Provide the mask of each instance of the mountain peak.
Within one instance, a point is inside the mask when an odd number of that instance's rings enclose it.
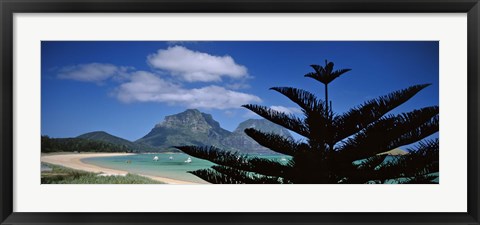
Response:
[[[164,120],[160,123],[155,126],[155,127],[178,128],[182,128],[196,130],[204,131],[208,129],[209,124],[206,120],[205,115],[196,109],[189,109],[177,114],[166,116]]]
[[[188,109],[183,112],[184,113],[202,113],[197,109]]]
[[[93,131],[91,132],[86,133],[83,135],[88,134],[104,134],[111,135],[105,131]]]
[[[131,142],[127,140],[110,134],[104,131],[92,131],[94,132],[90,132],[77,136],[76,138],[91,140],[102,141],[110,143],[123,145],[123,144],[127,145],[131,143]]]
[[[250,118],[252,119],[248,119],[242,122],[242,123],[246,123],[259,122],[266,120],[264,119],[256,119]]]
[[[244,132],[245,129],[252,128],[264,132],[277,134],[286,137],[291,137],[291,134],[284,128],[265,119],[248,119],[238,125],[234,132],[222,140],[222,144],[226,146],[232,146],[244,153],[275,153],[270,150],[266,148],[261,146]]]
[[[165,116],[164,120],[156,125],[156,126],[160,126],[163,124],[168,123],[168,121],[177,118],[183,118],[195,116],[200,116],[202,113],[197,109],[188,109],[184,111],[179,113]]]
[[[186,145],[209,146],[215,146],[226,150],[239,151],[246,153],[274,153],[269,150],[261,146],[245,134],[244,130],[248,128],[254,128],[264,132],[273,133],[288,137],[292,135],[284,128],[265,119],[249,119],[239,124],[236,130],[232,132],[223,129],[217,121],[210,114],[204,113],[196,109],[188,109],[177,114],[170,115],[165,117],[164,121],[156,125],[148,134],[136,141],[136,143],[141,143],[146,144],[164,149],[168,149],[172,146]]]
[[[124,146],[125,146],[135,151],[155,151],[160,150],[154,147],[141,144],[134,143],[130,141],[110,134],[104,131],[92,131],[94,132],[90,132],[77,136],[76,138],[89,140],[100,141],[117,145]]]
[[[255,128],[264,132],[267,132],[279,134],[284,136],[291,137],[291,134],[284,128],[268,120],[264,119],[249,119],[237,125],[239,126],[233,131],[236,133],[244,133],[244,130],[250,128]]]
[[[114,136],[104,131],[94,131],[92,132],[84,133],[84,134],[77,136],[77,138],[81,138],[88,139],[91,137],[98,136]]]
[[[188,109],[184,111],[179,113],[167,116],[167,117],[172,116],[187,116],[198,115],[203,114],[197,109]]]
[[[148,134],[137,141],[138,142],[144,143],[155,146],[159,146],[167,148],[177,145],[218,145],[222,137],[229,134],[230,132],[220,127],[219,123],[213,119],[212,115],[205,113],[203,113],[197,109],[189,109],[177,114],[166,116],[165,117],[164,121],[156,125]]]

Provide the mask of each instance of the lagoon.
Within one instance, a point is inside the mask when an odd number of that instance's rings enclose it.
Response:
[[[107,157],[103,157],[85,158],[81,160],[82,162],[106,168],[121,170],[129,172],[129,173],[156,176],[191,182],[198,183],[206,183],[206,182],[194,175],[187,172],[201,169],[205,169],[214,165],[216,165],[208,161],[193,157],[183,153],[159,153],[155,154],[143,154],[127,155]],[[284,156],[280,155],[258,155],[258,157],[281,161]],[[192,161],[189,163],[184,162],[190,157]],[[155,156],[159,157],[157,161],[153,160]]]

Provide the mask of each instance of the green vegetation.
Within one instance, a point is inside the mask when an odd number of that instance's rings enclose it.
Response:
[[[103,131],[94,131],[96,132],[92,132],[86,133],[76,137],[76,138],[81,139],[83,139],[95,141],[99,141],[112,144],[126,148],[127,148],[131,151],[135,152],[139,152],[152,151],[159,152],[162,150],[159,148],[155,147],[145,144],[132,142],[128,140],[115,136]]]
[[[128,174],[125,176],[98,176],[98,174],[71,169],[55,165],[49,164],[44,165],[52,169],[51,171],[42,171],[41,176],[41,183],[44,184],[162,184],[162,182],[157,181],[141,176],[133,174]]]
[[[177,146],[177,148],[192,156],[208,160],[216,164],[212,168],[193,171],[191,173],[211,183],[288,183],[318,184],[327,183],[333,184],[342,183],[358,184],[369,183],[392,183],[392,179],[397,183],[438,183],[439,159],[439,139],[423,140],[439,130],[439,106],[430,106],[399,114],[388,114],[389,112],[406,102],[430,84],[414,85],[368,101],[342,114],[334,113],[332,106],[332,101],[328,99],[328,84],[351,69],[333,70],[334,63],[325,61],[325,66],[311,65],[314,71],[305,75],[323,84],[325,100],[321,100],[311,92],[291,87],[274,87],[270,89],[282,94],[301,107],[304,114],[303,118],[273,110],[269,107],[249,104],[242,106],[271,121],[305,137],[305,141],[297,141],[274,133],[264,132],[254,128],[248,128],[243,131],[261,145],[281,154],[292,156],[288,163],[283,164],[276,161],[229,152],[215,147],[187,146]],[[380,153],[417,142],[417,146],[408,150],[408,154],[395,156],[393,160],[386,161],[387,154],[379,155]]]
[[[41,153],[62,152],[133,152],[132,149],[124,145],[118,145],[109,143],[102,141],[90,140],[78,138],[51,138],[47,136],[41,136]]]
[[[103,131],[96,131],[90,132],[71,138],[51,138],[47,136],[42,136],[42,152],[46,153],[55,152],[129,152],[137,153],[150,152],[181,152],[172,146],[185,145],[196,145],[207,146],[211,145],[227,149],[231,151],[237,151],[245,153],[266,153],[270,154],[275,153],[261,146],[242,131],[248,127],[254,127],[265,132],[271,132],[281,134],[287,137],[291,137],[290,133],[285,129],[265,119],[252,119],[242,122],[233,133],[220,127],[220,124],[209,114],[203,113],[196,109],[189,109],[185,111],[177,114],[166,116],[165,121],[157,125],[145,136],[134,142],[115,136]]]

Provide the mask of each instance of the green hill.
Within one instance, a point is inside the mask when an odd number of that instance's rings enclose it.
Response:
[[[124,146],[129,149],[133,151],[141,152],[150,151],[160,151],[161,149],[151,146],[139,143],[135,143],[125,139],[115,136],[103,131],[94,131],[77,136],[76,138],[90,140],[100,141],[120,146]]]
[[[138,152],[150,152],[179,151],[171,146],[189,145],[206,146],[215,146],[222,149],[247,153],[275,153],[261,146],[243,132],[248,128],[254,128],[261,131],[279,134],[286,137],[291,137],[291,134],[285,129],[265,119],[250,119],[240,123],[233,132],[223,129],[217,121],[213,119],[212,115],[203,113],[196,109],[189,109],[185,111],[177,114],[166,116],[162,122],[155,125],[151,131],[143,137],[133,142],[110,134],[104,131],[96,131],[83,134],[74,138],[52,139],[51,141],[59,145],[63,149],[67,148],[71,145],[89,146],[93,143],[98,144],[109,144],[109,146],[104,148],[110,151],[113,146],[123,151]]]
[[[41,136],[41,153],[62,152],[132,152],[132,149],[124,145],[119,145],[97,140],[90,140],[79,138],[51,138],[47,136]]]
[[[91,132],[80,135],[75,138],[78,138],[90,140],[94,140],[103,141],[110,143],[122,145],[129,145],[133,143],[125,139],[114,136],[103,131],[93,131],[95,132]]]

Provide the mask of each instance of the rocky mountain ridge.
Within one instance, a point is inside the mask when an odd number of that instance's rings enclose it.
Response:
[[[180,113],[168,116],[160,123],[156,124],[152,130],[147,135],[134,142],[161,148],[169,149],[171,146],[182,145],[212,146],[231,151],[238,151],[244,153],[274,153],[269,150],[261,146],[243,132],[244,129],[253,127],[262,131],[275,133],[287,136],[291,136],[289,132],[285,129],[264,119],[250,119],[243,122],[232,132],[223,129],[220,125],[210,114],[203,113],[196,109],[189,109]]]

